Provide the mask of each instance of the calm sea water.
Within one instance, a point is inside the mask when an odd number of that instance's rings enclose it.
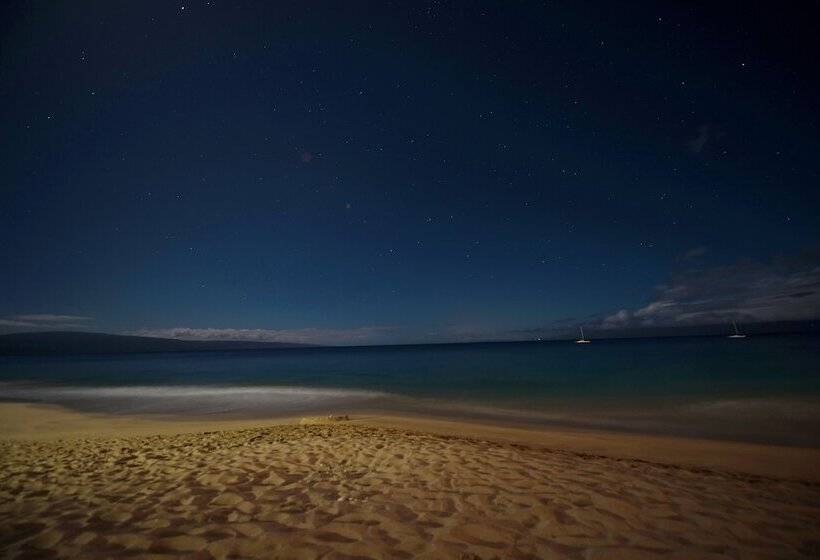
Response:
[[[125,413],[247,417],[332,412],[394,411],[583,427],[597,427],[797,444],[820,445],[820,338],[816,335],[753,336],[743,340],[713,337],[617,340],[597,340],[587,346],[561,342],[292,349],[249,351],[46,357],[0,357],[0,399],[61,404],[84,410]]]

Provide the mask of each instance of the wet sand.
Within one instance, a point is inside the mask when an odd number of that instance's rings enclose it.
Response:
[[[331,558],[813,558],[820,556],[820,450],[582,431],[530,429],[413,418],[359,415],[346,420],[304,419],[188,422],[81,414],[54,407],[2,403],[0,413],[0,549],[4,558]]]

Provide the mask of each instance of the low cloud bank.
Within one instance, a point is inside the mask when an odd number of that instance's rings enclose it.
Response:
[[[201,328],[193,328],[181,327],[157,329],[144,329],[123,333],[131,335],[188,340],[207,341],[223,340],[238,341],[296,343],[330,345],[362,345],[383,343],[395,332],[395,327],[379,326],[370,326],[346,329],[323,329],[319,328],[285,329],[278,330],[268,329]]]
[[[731,265],[708,268],[691,268],[673,275],[668,283],[658,287],[651,303],[637,309],[622,309],[601,319],[597,325],[603,328],[644,327],[710,324],[731,321],[757,322],[810,320],[820,317],[820,251],[811,251],[795,257],[775,259],[766,263],[742,262]]]
[[[791,322],[820,320],[820,249],[805,252],[796,256],[775,258],[765,262],[743,261],[728,265],[710,267],[697,264],[707,249],[697,248],[686,253],[680,260],[686,267],[671,275],[668,282],[657,287],[644,306],[633,308],[625,308],[609,313],[598,313],[582,317],[567,317],[539,327],[509,331],[496,338],[502,340],[511,336],[518,339],[561,338],[576,335],[579,325],[593,332],[597,330],[609,331],[607,336],[637,336],[683,332],[694,334],[708,331],[708,326],[725,325],[730,322],[784,324]]]

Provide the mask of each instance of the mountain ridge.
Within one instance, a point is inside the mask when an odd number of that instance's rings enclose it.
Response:
[[[309,344],[277,342],[223,340],[201,341],[74,331],[48,331],[0,334],[0,355],[67,355],[174,352],[188,352],[230,350],[245,350],[287,348],[303,348],[320,346]]]

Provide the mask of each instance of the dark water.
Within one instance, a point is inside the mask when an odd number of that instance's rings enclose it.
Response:
[[[255,416],[332,411],[388,410],[518,421],[816,445],[820,442],[820,339],[817,335],[755,336],[740,341],[721,337],[614,340],[597,340],[587,346],[564,342],[295,349],[248,351],[84,356],[0,358],[0,398],[62,404],[93,411],[198,415]]]

